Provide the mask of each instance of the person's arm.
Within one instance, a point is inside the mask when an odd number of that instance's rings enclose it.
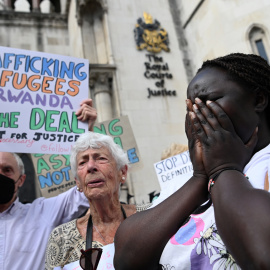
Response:
[[[212,189],[211,194],[214,206],[217,227],[224,242],[228,249],[231,253],[241,268],[245,269],[269,269],[270,267],[270,208],[270,196],[268,192],[263,190],[254,189],[245,177],[240,173],[236,171],[224,171],[219,177]]]
[[[85,211],[89,207],[89,203],[84,194],[76,190],[76,187],[75,187],[55,197],[47,199],[43,198],[36,200],[34,205],[38,205],[41,213],[43,213],[42,218],[44,218],[44,222],[54,227],[71,220],[77,217]],[[88,122],[88,126],[90,131],[92,130],[97,117],[96,109],[92,107],[92,99],[86,99],[81,102],[80,107],[76,112],[76,115],[79,121]]]
[[[49,198],[38,198],[32,203],[32,207],[33,211],[37,211],[39,216],[43,219],[44,223],[53,228],[61,224],[69,221],[76,218],[89,208],[89,203],[83,192],[76,191],[76,187],[74,187],[63,193],[62,193],[57,196]]]
[[[270,197],[269,192],[253,188],[246,177],[240,172],[251,156],[252,151],[257,143],[257,129],[253,134],[249,142],[245,145],[235,132],[232,124],[230,120],[224,112],[216,103],[212,102],[206,105],[198,101],[194,110],[195,114],[191,116],[199,139],[202,145],[202,152],[203,160],[207,174],[212,178],[215,174],[220,173],[210,191],[214,207],[216,222],[219,233],[227,248],[242,269],[270,269]],[[236,168],[229,170],[222,170],[225,168]]]
[[[186,124],[186,131],[189,142],[189,146],[190,154],[194,169],[194,175],[184,186],[158,205],[148,210],[135,214],[124,221],[119,228],[115,237],[115,250],[114,265],[116,270],[134,270],[140,269],[155,270],[159,269],[159,261],[164,248],[170,238],[174,235],[184,222],[194,210],[207,200],[207,178],[201,160],[201,154],[200,145],[193,135],[194,131],[188,118]],[[188,109],[191,109],[191,103],[188,103]]]
[[[59,266],[59,265],[60,260],[58,258],[60,253],[62,258],[64,254],[65,255],[62,249],[64,248],[64,241],[63,241],[61,233],[63,232],[62,227],[60,233],[59,231],[59,227],[57,227],[53,229],[53,230],[50,234],[47,245],[45,255],[45,270],[53,270],[53,268]]]
[[[192,177],[184,186],[164,201],[155,207],[145,211],[135,214],[128,218],[122,223],[117,232],[115,238],[115,250],[114,265],[116,270],[135,270],[139,269],[156,270],[159,266],[159,261],[164,248],[168,241],[174,235],[191,213],[207,199],[207,188],[205,179],[203,178]],[[202,190],[206,190],[203,194]]]

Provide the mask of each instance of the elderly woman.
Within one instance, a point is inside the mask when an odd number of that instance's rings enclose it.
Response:
[[[54,229],[51,234],[47,245],[45,269],[52,269],[57,266],[63,266],[69,263],[79,260],[81,255],[81,249],[86,249],[87,239],[92,238],[89,248],[100,248],[113,242],[116,231],[123,220],[142,209],[134,205],[120,204],[119,197],[120,185],[126,181],[128,166],[128,159],[126,153],[116,144],[110,136],[89,132],[81,136],[77,141],[72,149],[70,160],[71,164],[71,168],[76,180],[78,190],[84,193],[89,202],[90,207],[86,214],[80,218],[73,220]]]
[[[155,207],[133,216],[121,224],[115,238],[115,269],[119,270],[148,269],[146,270],[163,269],[240,269],[270,269],[270,201],[268,177],[270,166],[270,107],[269,103],[270,89],[270,67],[266,61],[258,56],[237,53],[206,61],[190,83],[187,90],[187,102],[186,131],[189,143],[190,154],[194,170],[194,175],[185,185],[168,198]],[[211,200],[205,204],[210,195]]]

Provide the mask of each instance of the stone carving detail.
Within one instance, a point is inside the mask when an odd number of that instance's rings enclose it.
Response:
[[[94,12],[100,13],[100,10],[102,14],[106,12],[107,12],[108,8],[107,4],[107,0],[77,0],[77,20],[79,25],[83,24],[82,23],[82,14],[88,10],[92,12],[90,13],[96,13]]]
[[[136,27],[134,30],[134,34],[137,47],[138,51],[139,50],[147,49],[147,51],[155,53],[159,53],[163,50],[167,52],[171,51],[170,50],[168,46],[169,41],[168,39],[168,35],[167,31],[163,28],[161,28],[159,21],[155,20],[153,23],[153,19],[151,15],[145,12],[144,13],[144,17],[145,23],[140,17],[137,21]]]
[[[112,72],[96,71],[97,72],[93,71],[95,72],[91,72],[89,78],[89,86],[94,89],[94,95],[95,95],[102,92],[106,92],[111,94],[111,90],[110,83],[112,76]]]

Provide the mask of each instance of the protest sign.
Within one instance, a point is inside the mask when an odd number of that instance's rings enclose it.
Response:
[[[88,60],[38,52],[16,49],[12,48],[0,47],[0,99],[1,103],[0,116],[0,151],[31,153],[59,154],[69,154],[72,145],[80,135],[88,129],[87,124],[78,121],[75,112],[80,106],[80,102],[88,97],[88,81],[89,65]]]
[[[193,174],[193,169],[189,154],[189,150],[184,152],[176,155],[163,160],[154,164],[154,166],[159,182],[161,189],[162,190],[172,185],[175,186],[182,186],[186,181],[188,176]]]
[[[75,186],[75,182],[74,177],[71,172],[69,158],[71,157],[68,155],[63,155],[55,154],[53,155],[37,154],[32,155],[32,159],[37,176],[38,183],[37,184],[40,189],[41,193],[43,197],[52,197],[57,195],[69,189],[70,187]],[[122,117],[118,118],[96,124],[94,128],[94,132],[96,132],[109,135],[113,137],[115,142],[121,146],[127,153],[130,162],[134,167],[138,168],[139,166],[140,157],[137,145],[127,116]]]
[[[184,152],[176,155],[163,160],[154,164],[154,167],[157,175],[161,190],[159,197],[153,202],[153,206],[157,206],[156,205],[170,196],[187,182],[193,174],[193,168],[189,154],[189,150]]]
[[[70,161],[70,155],[61,155],[55,154],[53,155],[35,154],[31,156],[35,169],[37,175],[38,183],[41,193],[43,197],[52,197],[66,191],[72,187],[76,184],[74,177],[71,172]]]

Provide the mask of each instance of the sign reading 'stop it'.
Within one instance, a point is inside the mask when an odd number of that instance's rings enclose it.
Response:
[[[87,132],[87,124],[78,122],[75,112],[79,107],[81,101],[88,97],[88,77],[89,65],[88,60],[51,54],[10,48],[0,47],[0,100],[1,104],[0,111],[0,151],[54,154],[68,154],[72,145],[81,133]]]

